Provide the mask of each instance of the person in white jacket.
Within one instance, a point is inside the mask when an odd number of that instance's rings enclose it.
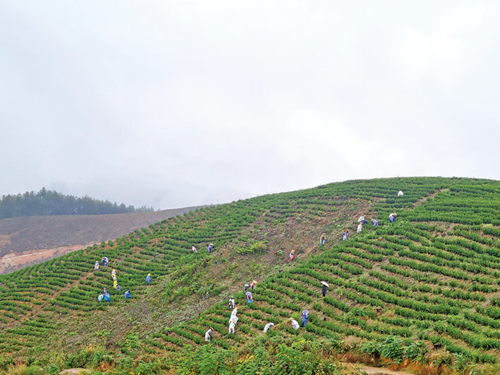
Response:
[[[263,332],[267,332],[270,328],[274,326],[274,323],[269,323],[265,325]]]
[[[401,197],[405,194],[400,190],[397,195],[399,197]]]
[[[210,328],[210,329],[206,331],[205,336],[205,341],[209,343],[210,343],[212,331],[213,331],[213,328]]]
[[[363,226],[362,222],[361,224],[360,222],[357,228],[357,233],[361,233]]]
[[[231,323],[229,325],[229,333],[232,334],[230,333],[234,334],[235,332],[235,323],[231,321]]]
[[[298,323],[295,319],[291,318],[290,320],[292,325],[292,328],[295,330],[299,329],[299,327],[300,327]]]

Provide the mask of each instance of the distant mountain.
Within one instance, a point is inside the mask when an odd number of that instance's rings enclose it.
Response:
[[[36,193],[33,191],[22,194],[14,195],[4,195],[0,200],[0,219],[16,217],[29,216],[64,215],[91,215],[118,214],[140,212],[152,212],[155,210],[151,207],[144,207],[136,208],[132,205],[126,206],[122,203],[118,205],[107,200],[103,201],[88,197],[77,197],[70,195],[66,195],[43,188]]]

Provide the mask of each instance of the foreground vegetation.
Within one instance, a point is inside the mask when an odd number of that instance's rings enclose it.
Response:
[[[65,256],[0,277],[0,351],[2,358],[0,365],[5,371],[57,371],[69,367],[84,367],[108,373],[250,374],[265,373],[353,373],[345,361],[414,368],[415,373],[498,373],[500,342],[500,210],[500,182],[483,180],[430,178],[403,178],[336,183],[302,191],[260,197],[196,211]],[[235,335],[228,333],[227,298],[232,294],[237,301],[239,318]],[[106,255],[117,274],[122,292],[111,289],[110,267],[92,272],[94,262]],[[380,227],[366,225],[360,235],[354,233],[359,215],[378,219]],[[299,321],[302,309],[311,311],[308,325],[294,331],[288,321],[292,317]],[[254,303],[247,305],[242,284],[256,278],[259,282],[253,293]],[[98,303],[96,297],[104,287],[111,291],[111,304]],[[204,344],[204,333],[210,326],[216,330],[211,345]],[[320,247],[317,242],[321,233],[326,232],[330,242]],[[350,229],[351,237],[345,242],[338,240],[344,228]],[[288,263],[288,252],[296,248],[299,259]],[[321,280],[331,285],[324,299],[321,294]],[[266,335],[262,331],[268,321],[276,324]],[[126,301],[121,293],[128,288],[134,297]],[[389,223],[388,214],[398,212],[396,223]],[[144,279],[151,272],[153,283],[146,288]],[[215,243],[215,251],[209,254],[205,247]],[[191,245],[197,245],[199,252],[191,253]],[[400,189],[406,194],[397,198]]]

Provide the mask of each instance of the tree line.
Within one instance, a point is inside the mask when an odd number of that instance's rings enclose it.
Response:
[[[154,212],[154,208],[144,206],[139,208],[129,205],[112,203],[108,200],[104,201],[95,199],[87,196],[83,197],[77,197],[70,195],[66,195],[43,188],[36,193],[33,191],[22,194],[14,195],[3,195],[0,201],[0,219],[25,216],[65,215],[89,215],[112,214],[140,212]]]

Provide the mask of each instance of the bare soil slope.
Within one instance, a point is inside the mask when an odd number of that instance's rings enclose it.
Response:
[[[4,274],[84,248],[103,241],[114,240],[135,230],[163,220],[195,210],[201,206],[142,213],[103,215],[44,216],[11,218],[0,220],[0,274]]]

